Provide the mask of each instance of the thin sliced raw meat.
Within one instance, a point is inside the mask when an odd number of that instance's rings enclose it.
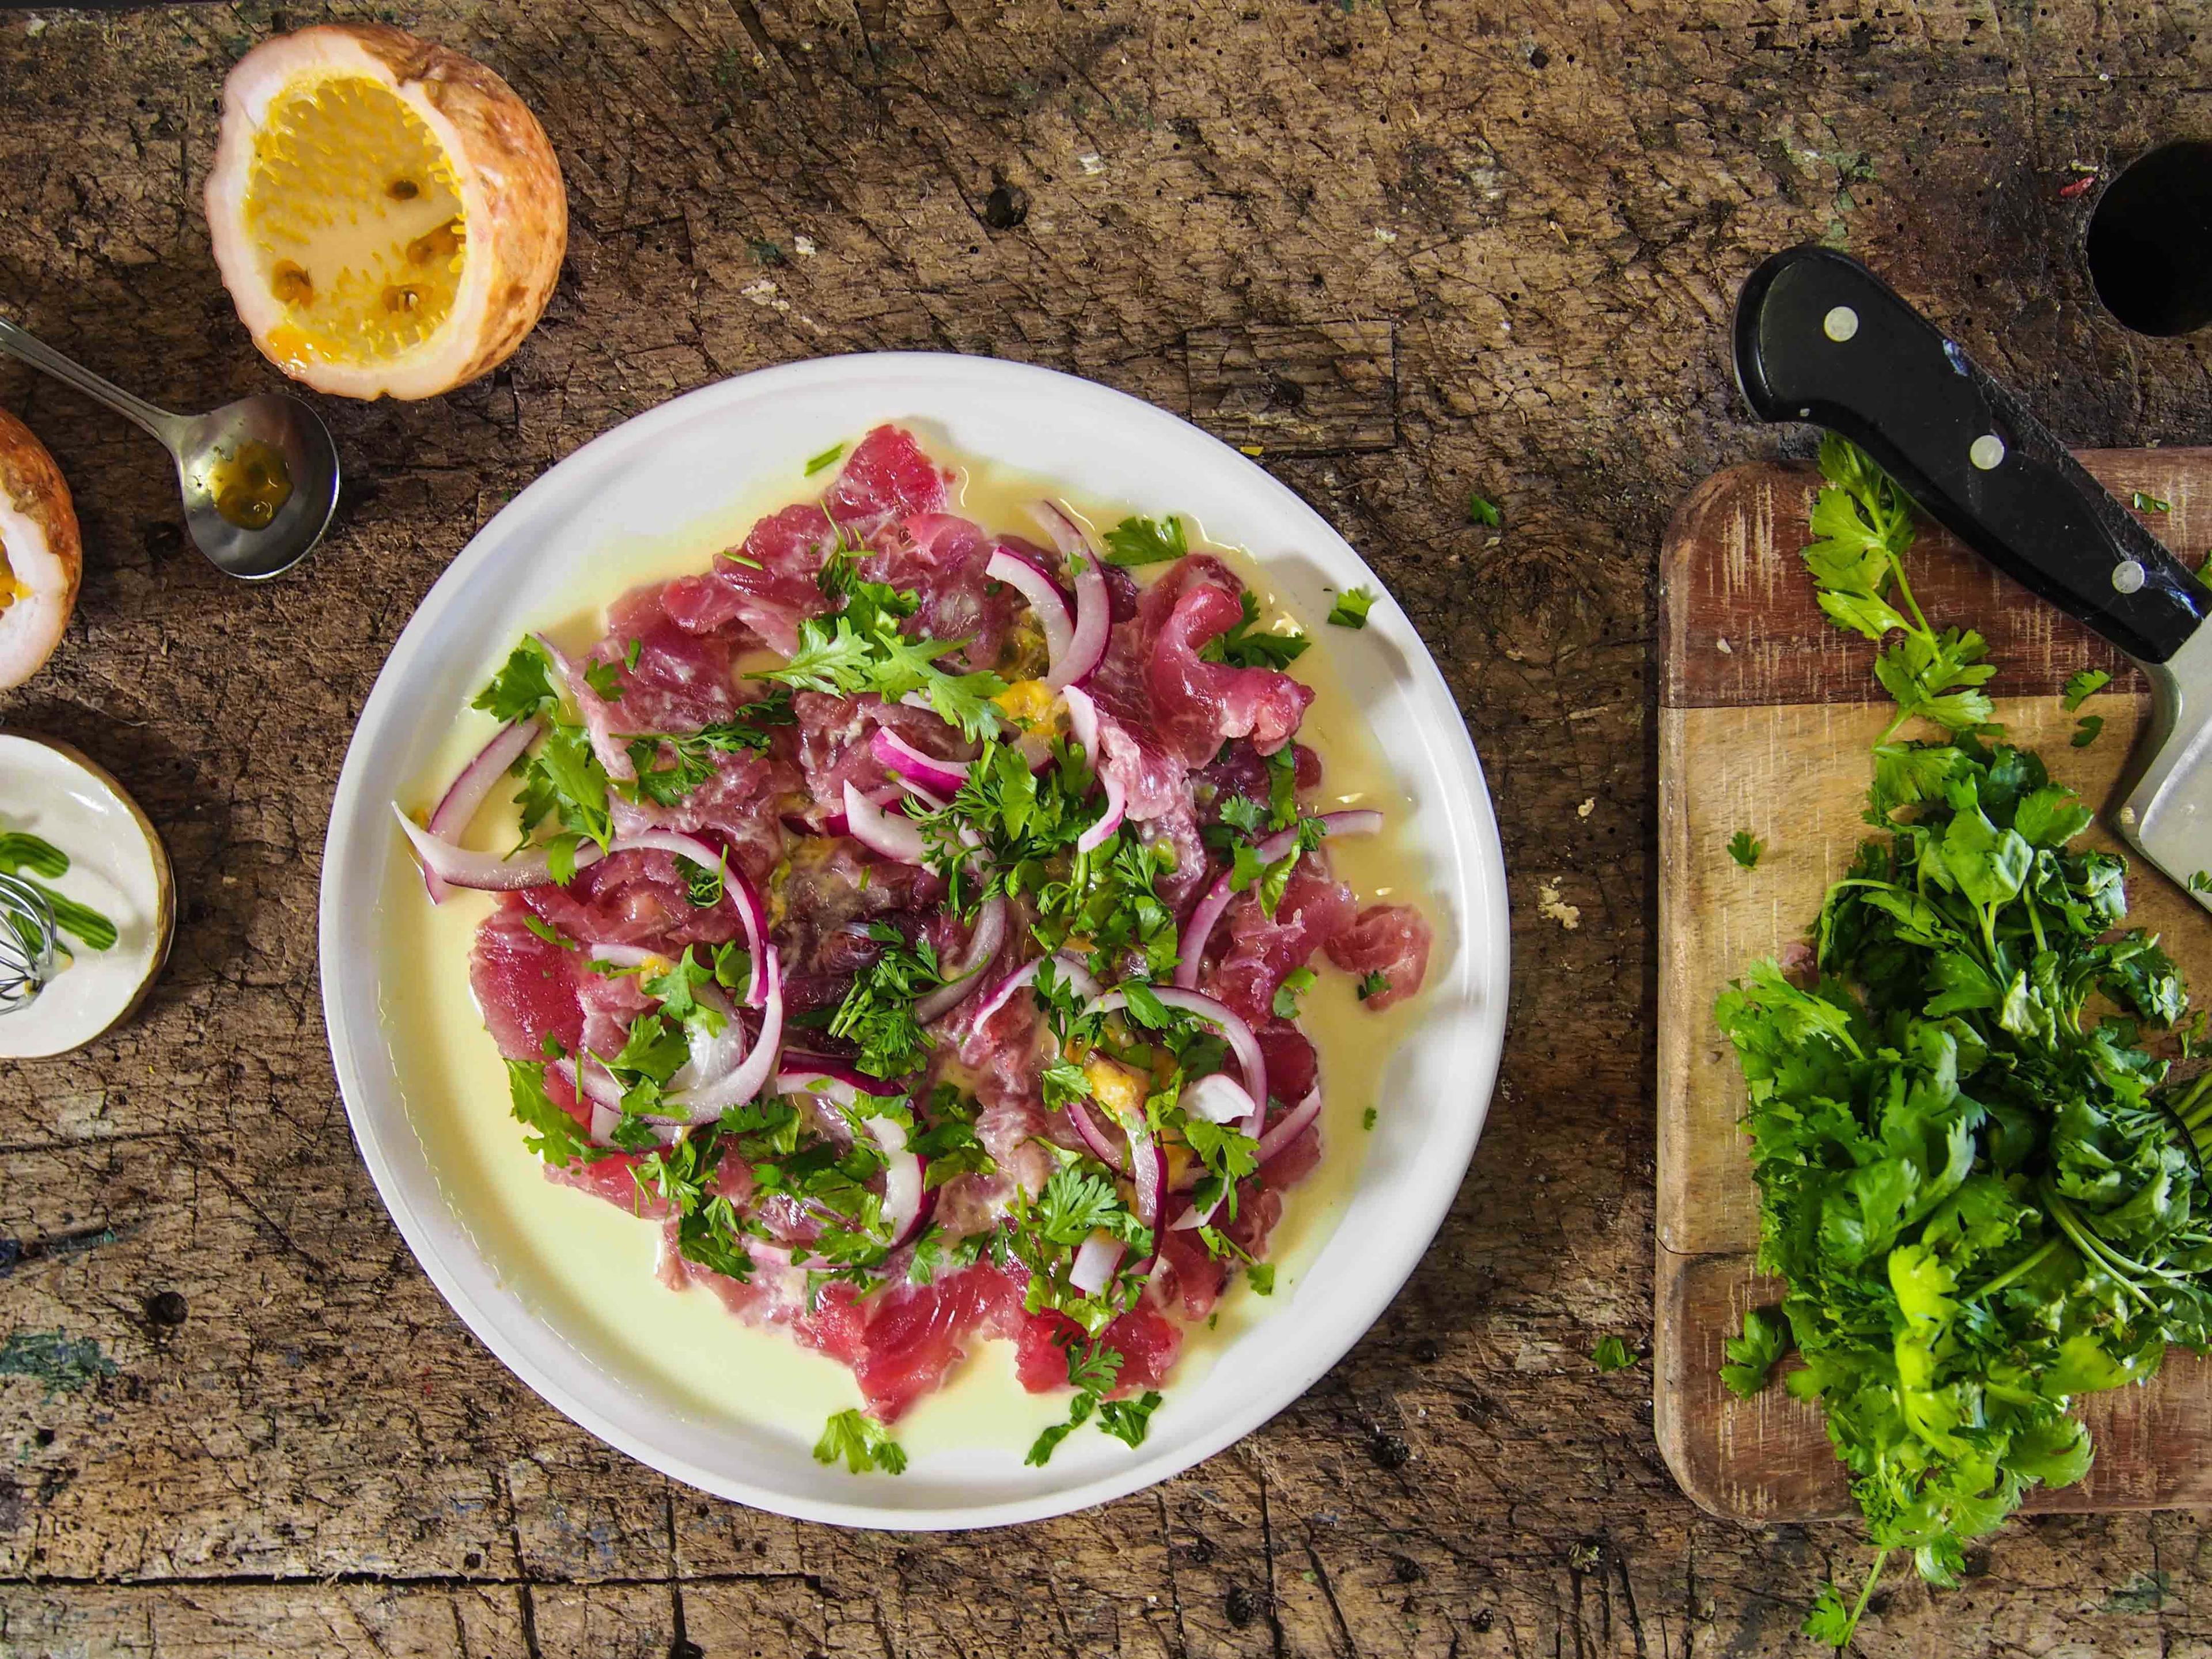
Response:
[[[1352,922],[1357,903],[1350,890],[1318,869],[1316,854],[1307,854],[1291,872],[1273,919],[1265,915],[1255,889],[1233,898],[1215,933],[1226,942],[1206,984],[1211,992],[1249,1021],[1261,1024],[1272,1018],[1273,997],[1283,979]]]
[[[602,700],[586,688],[580,694],[603,709],[606,730],[623,736],[652,733],[688,733],[731,715],[740,700],[730,671],[735,641],[732,632],[706,633],[686,629],[668,612],[665,586],[647,586],[627,592],[610,608],[608,632],[590,653],[590,660],[609,667],[617,695]]]
[[[1434,933],[1427,920],[1410,906],[1379,903],[1360,911],[1353,921],[1329,939],[1327,947],[1329,960],[1341,969],[1363,975],[1379,972],[1386,981],[1382,988],[1363,997],[1367,1008],[1382,1010],[1416,994],[1423,982]]]
[[[507,1060],[544,1060],[544,1042],[550,1034],[566,1051],[574,1051],[580,1039],[584,1015],[579,999],[579,956],[531,932],[526,919],[532,915],[522,896],[509,896],[479,927],[471,957],[471,986],[488,1029],[501,1053]]]
[[[918,1398],[939,1388],[951,1368],[965,1357],[974,1339],[1012,1335],[1022,1316],[1020,1285],[994,1266],[978,1263],[925,1286],[899,1285],[865,1299],[868,1311],[859,1353],[852,1363],[872,1415],[887,1425],[896,1420]]]
[[[1310,689],[1279,670],[1206,662],[1198,654],[1206,643],[1242,620],[1241,586],[1219,561],[1194,554],[1169,574],[1181,587],[1171,610],[1152,628],[1143,672],[1156,726],[1188,766],[1202,766],[1218,751],[1224,739],[1248,736],[1263,756],[1280,749],[1297,729],[1314,696]],[[1141,626],[1165,580],[1140,600]]]
[[[1105,1327],[1098,1339],[1100,1345],[1123,1356],[1115,1392],[1117,1396],[1159,1385],[1174,1366],[1183,1340],[1182,1329],[1147,1299]],[[1018,1340],[1017,1373],[1025,1390],[1043,1393],[1069,1388],[1068,1346],[1085,1340],[1082,1328],[1062,1313],[1048,1310],[1025,1317]]]
[[[678,628],[695,634],[721,634],[736,628],[748,630],[785,657],[796,649],[799,622],[835,608],[817,581],[824,560],[839,542],[838,528],[818,506],[800,503],[758,521],[740,546],[719,556],[708,571],[673,580],[662,592],[665,612]]]
[[[823,498],[823,507],[854,539],[872,544],[884,526],[919,514],[937,512],[945,502],[951,476],[924,453],[910,432],[886,423],[872,429],[856,445]]]
[[[969,520],[947,514],[927,511],[906,518],[896,544],[860,562],[863,576],[918,596],[918,610],[901,626],[908,637],[966,641],[965,649],[944,659],[950,669],[983,669],[995,666],[1024,600],[1016,590],[989,577],[987,568],[996,539]]]
[[[849,781],[864,793],[889,783],[891,775],[869,747],[875,730],[884,727],[927,755],[963,766],[975,748],[931,711],[885,702],[873,695],[844,696],[801,690],[793,696],[793,709],[796,720],[798,763],[803,773],[805,793],[812,799],[808,816],[817,823],[842,812],[843,787]]]

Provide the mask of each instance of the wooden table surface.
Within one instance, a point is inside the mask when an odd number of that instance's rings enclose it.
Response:
[[[78,495],[89,565],[76,623],[50,670],[0,702],[0,720],[76,743],[132,787],[167,838],[180,884],[176,954],[140,1019],[68,1063],[0,1071],[0,1653],[926,1656],[1748,1656],[1813,1650],[1794,1626],[1817,1581],[1864,1564],[1847,1526],[1741,1528],[1703,1516],[1674,1490],[1652,1443],[1649,1365],[1601,1376],[1588,1356],[1609,1334],[1647,1352],[1652,1243],[1654,562],[1673,503],[1711,470],[1805,441],[1747,423],[1722,354],[1734,287],[1771,249],[1823,237],[1869,258],[2082,444],[2203,441],[2212,429],[2206,346],[2131,337],[2096,311],[2077,253],[2093,175],[2162,137],[2212,133],[2212,15],[2157,0],[1788,0],[1505,7],[1484,0],[590,1],[583,5],[451,3],[395,16],[495,66],[542,116],[565,167],[574,220],[568,263],[544,324],[495,376],[428,404],[325,405],[350,471],[336,532],[302,573],[262,588],[220,578],[185,544],[167,464],[134,429],[9,365],[0,397],[50,444]],[[1095,376],[1251,446],[1376,564],[1455,687],[1497,794],[1513,877],[1516,994],[1503,1083],[1477,1163],[1437,1244],[1379,1327],[1305,1399],[1245,1443],[1153,1491],[1054,1523],[954,1537],[839,1534],[706,1499],[611,1452],[538,1401],[447,1310],[390,1226],[347,1133],[318,1014],[313,915],[324,821],[349,726],[392,639],[437,573],[504,500],[580,443],[675,393],[743,370],[824,352],[915,348],[995,353]],[[216,283],[199,204],[223,71],[252,41],[315,9],[211,6],[117,13],[9,12],[0,34],[0,309],[159,401],[198,408],[274,386]],[[2019,1522],[1971,1554],[1961,1589],[1886,1589],[1860,1644],[1869,1654],[2168,1656],[2212,1652],[2199,1521],[2170,1514]],[[1503,503],[1501,531],[1468,524],[1472,490]]]

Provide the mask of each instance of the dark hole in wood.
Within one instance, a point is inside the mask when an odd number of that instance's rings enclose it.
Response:
[[[2106,188],[2091,219],[2084,247],[2090,274],[2100,299],[2118,322],[2136,331],[2154,336],[2180,336],[2212,323],[2212,142],[2185,139],[2154,149],[2130,166]]]

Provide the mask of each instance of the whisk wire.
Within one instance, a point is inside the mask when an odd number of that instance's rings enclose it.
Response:
[[[38,887],[15,875],[0,872],[0,1014],[29,1004],[51,981],[56,970],[57,924],[51,904]]]

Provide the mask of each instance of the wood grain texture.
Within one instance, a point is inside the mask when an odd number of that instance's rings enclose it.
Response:
[[[1688,1494],[1712,1512],[1752,1522],[1801,1521],[1846,1513],[1850,1498],[1815,1411],[1773,1389],[1740,1403],[1719,1383],[1720,1341],[1740,1328],[1744,1308],[1777,1300],[1777,1287],[1754,1279],[1759,1200],[1739,1121],[1747,1098],[1733,1053],[1710,1016],[1715,995],[1748,963],[1799,939],[1861,841],[1869,748],[1893,716],[1890,704],[1857,701],[1873,647],[1826,623],[1797,554],[1814,476],[1805,467],[1732,468],[1696,489],[1675,520],[1662,558],[1665,688],[1659,715],[1660,874],[1655,1425],[1662,1450]],[[2075,720],[2055,695],[2067,672],[2092,659],[2078,626],[1986,572],[1957,544],[1929,535],[1915,549],[1909,575],[1932,623],[1978,625],[1991,640],[1997,692],[2027,684],[2037,695],[1998,696],[1997,720],[2088,803],[2108,808],[2148,700],[2122,680],[2084,706],[2106,722],[2094,744],[2071,748]],[[2212,1504],[2212,1363],[2176,1352],[2154,1389],[2094,1396],[2085,1409],[2098,1434],[2097,1465],[2079,1486],[2033,1495],[2031,1509],[2071,1511]],[[2158,527],[2194,563],[2212,529],[2182,515],[2180,503],[2212,489],[2212,451],[2084,456],[2100,477],[2176,503]],[[2138,860],[2130,883],[2131,921],[2160,934],[2193,985],[2212,985],[2212,927],[2185,892]],[[1767,843],[1754,870],[1744,871],[1726,849],[1738,829]],[[1719,671],[1677,660],[1698,650],[1729,665]],[[2124,850],[2100,824],[2091,838],[2110,850]]]
[[[219,5],[0,15],[0,307],[94,367],[179,408],[275,387],[215,282],[198,206],[223,71],[271,28],[388,14],[495,68],[544,120],[569,185],[571,246],[544,322],[494,376],[422,405],[324,404],[349,479],[334,535],[301,572],[260,588],[227,583],[183,542],[171,472],[143,436],[52,385],[0,364],[0,398],[52,448],[76,495],[88,552],[77,622],[47,672],[0,702],[0,720],[76,742],[147,805],[177,863],[177,950],[137,1022],[59,1069],[0,1068],[0,1337],[55,1334],[92,1348],[77,1387],[0,1370],[0,1652],[780,1655],[1492,1659],[1787,1655],[1813,1587],[1857,1561],[1851,1529],[1717,1522],[1681,1497],[1653,1443],[1648,1373],[1597,1374],[1587,1357],[1606,1334],[1649,1347],[1655,1150],[1656,550],[1675,502],[1715,471],[1807,441],[1750,424],[1734,400],[1721,336],[1735,283],[1774,248],[1825,236],[1868,259],[2080,443],[2204,442],[2212,370],[2203,342],[2134,339],[2096,312],[2077,255],[2088,196],[2057,192],[2165,136],[2212,129],[2212,34],[2187,8],[1952,0],[1680,0],[1636,7],[1449,0],[437,0],[404,7]],[[1187,343],[1389,325],[1393,435],[1379,449],[1380,368],[1324,429],[1331,453],[1261,457],[1364,553],[1437,656],[1484,756],[1512,872],[1516,994],[1503,1084],[1480,1157],[1436,1245],[1376,1329],[1306,1397],[1247,1442],[1150,1493],[1018,1534],[851,1537],[704,1500],[597,1444],[520,1389],[439,1301],[389,1225],[348,1136],[323,1046],[312,930],[320,844],[345,738],[379,665],[422,594],[479,525],[545,467],[633,413],[732,373],[838,350],[922,348],[994,353],[1090,375],[1185,414],[1210,385]],[[2177,1515],[2036,1518],[1975,1551],[1961,1591],[1886,1589],[1864,1646],[1917,1659],[2203,1654],[2212,1639],[2212,1584],[2196,1522]],[[1504,505],[1501,531],[1467,522],[1472,491]]]

